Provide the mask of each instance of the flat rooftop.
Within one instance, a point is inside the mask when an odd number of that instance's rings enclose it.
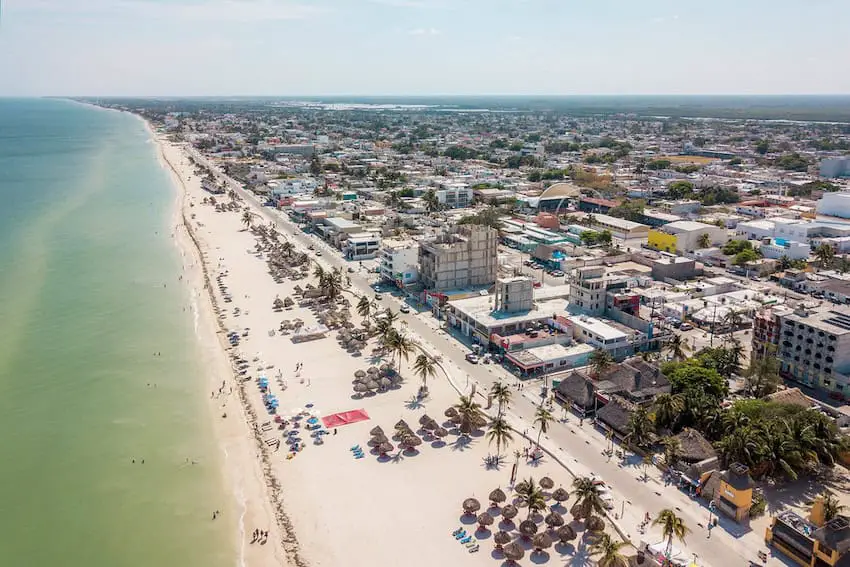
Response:
[[[589,354],[596,349],[588,344],[578,343],[569,346],[558,344],[547,345],[534,347],[519,351],[510,352],[508,356],[523,366],[527,367],[538,366],[570,356],[580,356],[584,354]]]
[[[493,297],[489,295],[483,296],[449,301],[449,305],[469,318],[489,328],[507,324],[522,324],[550,318],[554,315],[565,315],[566,301],[562,299],[556,299],[536,302],[536,310],[508,313],[493,310]]]
[[[568,318],[575,326],[586,330],[600,337],[604,340],[613,340],[627,338],[629,335],[615,327],[614,325],[593,317],[583,316],[570,316]]]

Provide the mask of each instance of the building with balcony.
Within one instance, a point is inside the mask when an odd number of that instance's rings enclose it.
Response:
[[[346,259],[356,261],[374,258],[379,250],[381,245],[381,238],[375,234],[369,233],[355,233],[349,235],[342,245],[342,251]]]
[[[379,270],[382,280],[393,283],[401,288],[418,281],[419,272],[418,265],[419,250],[417,245],[411,242],[386,242],[377,255],[380,259]]]
[[[623,291],[628,288],[629,278],[621,275],[608,275],[606,266],[590,266],[576,269],[570,277],[569,309],[573,312],[591,315],[600,315],[604,313],[606,308],[606,293],[615,292]]]
[[[420,279],[427,290],[436,292],[473,287],[489,286],[495,284],[498,266],[497,254],[498,246],[498,232],[490,227],[478,225],[460,225],[432,240],[421,243],[419,249]]]
[[[829,521],[823,521],[823,499],[819,496],[814,505],[809,520],[791,511],[782,512],[773,518],[771,524],[766,530],[765,539],[768,544],[799,565],[806,567],[845,567],[850,565],[850,557],[847,552],[850,548],[850,521],[847,517],[840,515]]]
[[[850,398],[850,308],[835,308],[829,310],[811,313],[801,309],[780,317],[780,341],[777,355],[780,361],[780,372],[784,378],[790,379],[809,387],[822,389],[837,399]]]
[[[470,205],[473,200],[473,191],[466,183],[456,183],[452,184],[445,184],[435,191],[439,203],[444,207],[449,209],[460,208],[464,208]]]

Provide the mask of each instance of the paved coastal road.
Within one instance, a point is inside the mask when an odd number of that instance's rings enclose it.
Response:
[[[653,516],[662,508],[671,508],[681,515],[693,532],[684,545],[677,543],[677,547],[697,555],[699,566],[727,567],[745,565],[750,561],[757,561],[757,551],[764,548],[762,534],[749,533],[737,538],[722,529],[716,529],[707,537],[708,510],[694,501],[674,486],[665,486],[657,469],[650,468],[648,480],[644,481],[644,472],[639,460],[628,465],[603,453],[608,442],[602,434],[594,430],[589,422],[580,427],[577,417],[569,414],[564,424],[551,426],[549,433],[543,440],[543,445],[557,453],[559,458],[574,474],[583,475],[593,472],[607,482],[614,492],[615,505],[611,515],[624,513],[617,523],[636,545],[643,539],[653,544],[661,539],[658,535],[641,535],[636,528],[646,512]],[[437,330],[423,319],[429,316],[412,313],[399,315],[410,332],[442,355],[443,363],[454,375],[454,382],[462,389],[473,383],[477,383],[477,390],[483,393],[498,379],[514,385],[518,380],[497,365],[471,365],[463,359],[468,350],[442,330]],[[286,217],[260,204],[254,196],[243,190],[238,183],[221,175],[223,179],[265,219],[273,223],[291,239],[305,249],[311,245],[323,251],[322,257],[313,258],[328,267],[348,268],[357,264],[347,262],[320,240],[304,233]],[[527,384],[522,391],[516,391],[509,418],[515,430],[522,432],[527,429],[535,439],[533,417],[540,391],[539,381]],[[359,272],[350,274],[352,286],[358,293],[370,296],[374,293],[368,280]],[[533,475],[531,467],[520,467],[519,476]],[[767,565],[783,565],[779,558],[771,557]],[[560,410],[555,410],[556,417],[564,417]],[[390,300],[385,297],[381,304],[387,305]],[[505,468],[505,483],[510,471]]]

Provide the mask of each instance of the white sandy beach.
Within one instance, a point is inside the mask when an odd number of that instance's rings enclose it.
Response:
[[[457,402],[458,394],[442,373],[429,383],[430,396],[422,405],[411,403],[420,384],[407,363],[401,370],[406,382],[400,388],[361,399],[351,391],[355,371],[382,363],[370,356],[375,338],[358,358],[341,348],[333,330],[325,339],[295,344],[289,336],[268,333],[286,319],[300,318],[309,326],[317,321],[311,309],[298,307],[294,286],[308,281],[274,283],[264,258],[252,254],[257,238],[243,227],[240,212],[217,212],[213,206],[201,203],[207,196],[184,151],[160,137],[162,156],[172,168],[184,192],[182,210],[196,241],[183,230],[177,231],[177,240],[187,259],[187,282],[195,291],[199,315],[198,336],[207,362],[216,428],[226,455],[228,481],[245,508],[237,545],[243,550],[245,566],[285,565],[366,566],[402,563],[413,566],[452,565],[502,565],[503,555],[493,552],[493,533],[499,529],[499,514],[490,530],[475,534],[482,547],[473,555],[450,535],[459,525],[475,532],[474,517],[462,517],[461,501],[473,495],[486,511],[488,493],[499,486],[512,498],[508,487],[513,456],[499,470],[487,469],[482,459],[493,451],[482,434],[475,435],[467,446],[452,433],[441,443],[424,442],[415,455],[402,454],[384,462],[368,452],[364,459],[355,459],[349,449],[356,444],[368,450],[369,430],[379,424],[390,436],[394,423],[403,418],[415,429],[424,413],[443,423],[443,410]],[[318,446],[310,443],[292,459],[286,459],[286,443],[277,451],[266,444],[284,436],[276,427],[255,436],[253,425],[274,419],[265,410],[256,380],[259,366],[266,367],[272,391],[280,400],[279,414],[290,416],[293,409],[313,404],[322,416],[348,410],[364,409],[371,419],[342,427]],[[520,564],[562,565],[578,554],[577,565],[586,561],[586,550],[580,537],[564,548],[556,544],[545,554],[531,555],[529,541],[523,544],[527,551]],[[230,362],[226,331],[251,329],[237,348],[251,362],[250,381],[237,382]],[[520,461],[518,478],[549,476],[569,490],[572,479],[564,470],[547,460],[535,467]],[[296,299],[292,310],[274,312],[271,304],[277,296]],[[249,544],[253,528],[270,530],[267,545]],[[226,271],[223,280],[234,301],[223,303],[215,278]],[[198,264],[194,241],[201,247],[211,288]],[[283,390],[275,377],[279,369],[288,388]],[[215,395],[223,380],[230,395]],[[507,454],[523,447],[519,435]],[[240,383],[245,390],[244,408],[239,398]],[[300,377],[294,373],[297,362],[304,363]],[[528,514],[522,508],[517,523]],[[221,317],[214,312],[214,305],[221,307]],[[220,195],[219,202],[229,202],[230,198]],[[573,524],[581,536],[581,523]]]

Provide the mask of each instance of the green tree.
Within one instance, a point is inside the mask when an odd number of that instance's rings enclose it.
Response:
[[[746,373],[746,390],[753,396],[757,398],[762,398],[777,391],[782,382],[779,372],[779,362],[774,356],[754,356],[751,361]]]
[[[250,229],[252,227],[254,219],[252,213],[247,210],[243,212],[241,219],[242,223],[245,225],[246,229]]]
[[[477,429],[484,426],[487,422],[486,418],[479,404],[474,401],[470,396],[461,396],[458,403],[453,406],[457,412],[460,420],[458,426],[461,432],[465,436]]]
[[[653,406],[655,414],[655,423],[660,427],[666,427],[672,429],[678,420],[685,408],[684,399],[681,394],[670,394],[666,393],[657,395],[654,401]]]
[[[395,331],[390,334],[387,343],[387,347],[388,347],[393,356],[394,361],[396,356],[398,356],[399,364],[399,374],[401,374],[402,360],[409,361],[409,357],[415,348],[415,343],[402,332]]]
[[[598,377],[608,368],[614,363],[613,358],[609,352],[603,349],[597,348],[589,357],[588,361],[594,376]]]
[[[827,522],[835,518],[846,510],[846,506],[841,505],[835,494],[828,490],[826,490],[822,493],[824,512],[824,518]]]
[[[649,444],[654,433],[655,427],[650,414],[646,407],[638,406],[631,414],[627,426],[627,431],[626,440],[638,447],[643,447]]]
[[[501,449],[513,441],[512,428],[503,416],[499,415],[491,420],[486,436],[490,444],[495,443],[497,455],[501,455]]]
[[[663,537],[667,539],[666,555],[669,559],[672,549],[674,537],[683,543],[687,534],[691,531],[685,524],[684,520],[680,517],[676,515],[674,511],[669,509],[662,509],[652,523],[653,526],[661,527]]]
[[[676,361],[686,360],[687,356],[686,352],[688,349],[686,340],[678,333],[674,333],[664,345],[664,351],[665,349],[673,360]]]
[[[418,375],[422,381],[422,387],[423,391],[427,391],[427,379],[436,377],[436,371],[437,363],[433,358],[423,353],[418,355],[414,362],[413,369],[414,373]]]
[[[747,249],[742,251],[735,255],[733,262],[734,265],[739,266],[743,266],[748,263],[753,262],[759,259],[759,255],[756,251],[751,249]]]
[[[314,176],[319,176],[323,171],[321,162],[317,154],[314,153],[311,159],[310,166],[310,173]]]
[[[682,180],[671,182],[667,187],[667,195],[673,199],[683,199],[690,198],[693,194],[694,187],[693,183]]]
[[[542,434],[547,433],[549,424],[555,419],[551,412],[541,405],[537,407],[534,417],[534,425],[539,427],[537,442],[538,447],[539,445]]]
[[[521,503],[525,505],[529,511],[528,518],[532,517],[534,513],[544,509],[546,505],[545,496],[542,490],[532,477],[517,484],[515,490],[519,498]]]
[[[503,415],[505,411],[509,408],[512,396],[512,393],[509,386],[500,381],[493,384],[490,390],[490,394],[497,403],[498,405],[498,414]]]
[[[605,507],[600,487],[594,481],[592,477],[578,477],[573,480],[573,492],[576,498],[576,504],[580,513],[580,517],[585,518],[594,513],[601,515],[605,513]]]
[[[835,257],[834,250],[831,245],[826,243],[822,243],[815,249],[814,256],[819,260],[822,267],[827,268],[831,265]]]
[[[602,533],[591,546],[591,555],[599,557],[596,563],[598,567],[628,567],[629,563],[628,559],[620,550],[627,545],[625,542],[618,542],[612,539],[608,533]]]
[[[675,466],[681,457],[682,451],[682,445],[678,438],[672,437],[668,437],[663,440],[665,460],[665,462],[668,466]]]
[[[361,296],[356,307],[357,313],[364,319],[368,319],[370,316],[375,305],[365,296]]]
[[[429,213],[436,212],[440,210],[440,204],[435,191],[433,189],[429,189],[423,196],[423,200]]]
[[[706,232],[699,235],[697,239],[697,245],[701,248],[708,248],[711,244],[711,238],[710,234]]]
[[[761,155],[766,155],[769,151],[770,147],[769,140],[763,139],[757,143],[755,147],[755,151]]]

